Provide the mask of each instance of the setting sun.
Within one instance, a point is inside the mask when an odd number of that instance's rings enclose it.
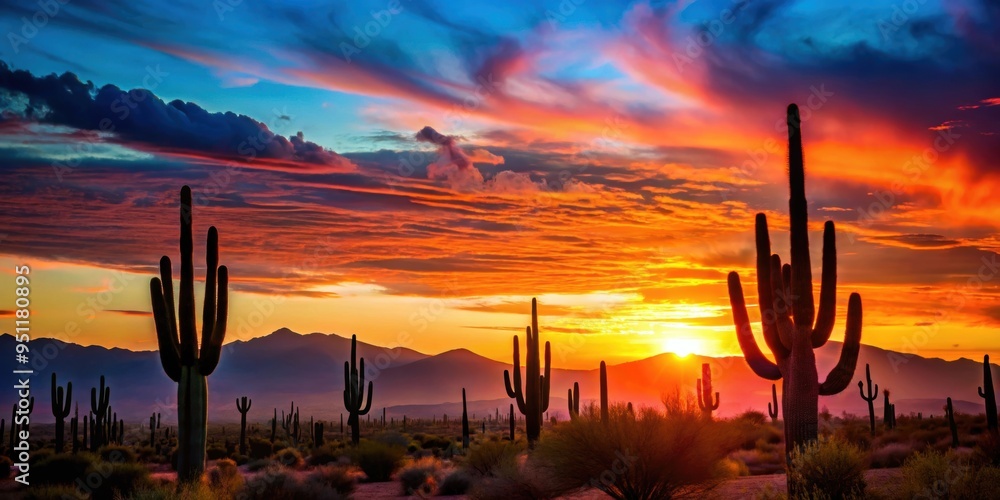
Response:
[[[662,343],[663,351],[673,353],[680,357],[685,357],[700,350],[703,344],[697,339],[685,338],[668,338]]]

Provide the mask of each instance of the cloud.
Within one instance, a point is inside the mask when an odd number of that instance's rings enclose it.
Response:
[[[98,88],[91,81],[83,82],[72,72],[37,77],[25,70],[14,70],[0,60],[0,101],[5,121],[20,120],[35,123],[70,127],[80,130],[111,134],[115,141],[140,149],[156,152],[189,155],[202,155],[221,159],[244,160],[262,159],[293,163],[284,167],[308,170],[349,170],[354,167],[349,160],[313,142],[306,141],[301,132],[287,138],[271,131],[268,126],[247,116],[228,112],[210,113],[195,103],[176,100],[166,103],[147,89],[123,90],[111,84]]]

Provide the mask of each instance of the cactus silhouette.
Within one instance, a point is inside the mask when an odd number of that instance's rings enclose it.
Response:
[[[55,447],[56,453],[62,453],[64,450],[64,434],[65,418],[69,416],[72,398],[72,383],[68,382],[64,392],[63,388],[58,386],[56,374],[53,372],[51,376],[51,403],[52,413],[55,418]]]
[[[74,454],[78,453],[80,445],[79,440],[79,403],[76,403],[74,407],[74,416],[71,420],[70,428],[71,426],[72,443],[71,447],[73,455]],[[0,428],[0,435],[3,434],[2,428]]]
[[[870,372],[870,365],[866,363],[867,396],[866,394],[864,382],[858,381],[859,391],[862,399],[866,401],[868,405],[870,422],[870,431],[872,436],[876,435],[875,417],[874,402],[878,395],[879,390],[877,382],[873,387]]]
[[[818,427],[818,397],[839,394],[851,383],[860,347],[862,316],[861,296],[856,293],[851,293],[848,305],[846,332],[839,361],[823,382],[819,383],[814,349],[825,345],[834,327],[836,298],[836,257],[834,223],[826,221],[823,234],[822,273],[818,313],[814,310],[804,179],[804,170],[798,107],[792,103],[787,111],[789,146],[790,214],[791,224],[791,263],[783,267],[779,256],[771,253],[766,217],[763,213],[757,214],[755,223],[757,258],[756,266],[759,309],[761,313],[764,338],[775,359],[774,363],[763,355],[754,338],[739,276],[735,271],[728,275],[728,287],[738,341],[748,365],[759,376],[768,380],[783,380],[782,393],[786,455],[796,447],[817,439]]]
[[[373,381],[368,381],[367,400],[365,404],[365,379],[364,360],[363,356],[358,364],[356,353],[356,335],[352,335],[351,352],[350,361],[345,361],[344,370],[345,385],[344,396],[344,403],[349,415],[348,424],[351,428],[352,444],[357,445],[360,439],[360,421],[359,417],[368,414],[371,408],[373,396]]]
[[[151,415],[149,421],[149,428],[150,432],[149,439],[149,446],[154,448],[155,444],[156,417],[155,413]]]
[[[171,263],[169,257],[163,255],[159,264],[160,277],[153,277],[150,282],[151,300],[161,364],[167,376],[177,384],[178,439],[177,460],[178,480],[183,483],[198,482],[204,471],[206,455],[208,392],[207,379],[214,371],[218,364],[226,332],[228,309],[228,270],[226,266],[219,266],[218,230],[212,225],[207,233],[205,295],[202,318],[202,338],[199,350],[194,289],[195,282],[193,257],[192,212],[192,192],[187,185],[180,192],[180,285],[178,306],[175,312]]]
[[[237,408],[241,415],[241,425],[239,447],[241,455],[247,455],[246,432],[247,421],[246,417],[252,405],[252,400],[245,396],[236,400]]]
[[[105,385],[105,378],[102,374],[100,378],[99,388],[91,388],[91,411],[94,416],[91,422],[92,439],[91,440],[90,451],[95,452],[106,443],[105,436],[106,426],[106,422],[110,408],[110,388]]]
[[[549,403],[551,353],[549,341],[545,342],[544,361],[544,375],[541,374],[539,330],[537,316],[537,300],[533,298],[531,304],[531,326],[526,328],[526,348],[524,382],[522,383],[518,335],[513,337],[513,383],[510,370],[504,370],[504,381],[508,397],[515,399],[519,410],[525,417],[525,430],[530,447],[539,438],[543,413],[547,411]]]
[[[293,447],[296,447],[300,436],[299,417],[299,411],[292,401],[290,410],[287,416],[282,411],[282,427],[290,441]]]
[[[274,416],[271,422],[271,430],[270,441],[273,445],[275,441],[276,437],[277,419],[277,410],[275,407],[274,412]]]
[[[462,390],[462,402],[463,406],[462,423],[462,445],[463,449],[468,449],[470,442],[470,431],[466,400],[466,391],[464,387]]]
[[[886,430],[890,430],[893,429],[893,406],[890,402],[890,392],[888,389],[884,389],[883,392],[884,400],[883,423]]]
[[[707,363],[702,363],[702,378],[697,380],[698,405],[702,412],[704,418],[708,420],[712,420],[712,412],[718,409],[719,405],[719,393],[715,391],[715,401],[713,405],[712,400],[712,382],[710,365]]]
[[[569,416],[571,420],[575,419],[579,414],[579,383],[575,382],[573,389],[568,389],[568,398]]]
[[[983,370],[983,386],[978,387],[978,393],[980,397],[984,399],[987,422],[987,426],[990,431],[994,433],[998,433],[998,419],[996,398],[993,385],[991,365],[989,361],[989,355],[984,355]]]
[[[516,422],[514,412],[514,405],[510,403],[509,417],[508,415],[509,429],[509,438],[511,442],[515,442],[515,428]]]
[[[600,392],[601,414],[601,420],[604,425],[608,424],[609,420],[608,382],[607,377],[607,368],[606,363],[602,360],[600,364]]]
[[[313,426],[313,444],[315,448],[321,447],[324,443],[324,424],[321,422],[316,422]]]
[[[778,407],[778,403],[776,389],[776,384],[772,384],[772,402],[768,402],[768,415],[770,416],[772,423],[776,423],[777,419],[779,415]]]
[[[957,448],[959,445],[957,426],[955,420],[952,400],[949,396],[944,408],[952,438],[952,448]]]

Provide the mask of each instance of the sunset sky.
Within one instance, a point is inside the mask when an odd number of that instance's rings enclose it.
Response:
[[[814,272],[818,276],[822,221],[836,221],[839,266],[838,323],[832,339],[841,340],[848,294],[858,290],[864,302],[863,344],[946,359],[1000,353],[1000,35],[1000,8],[994,1],[871,1],[845,8],[818,1],[690,2],[504,1],[477,5],[432,1],[345,2],[232,0],[171,2],[74,0],[46,14],[35,0],[0,6],[0,166],[5,214],[0,243],[2,332],[13,330],[13,266],[32,266],[33,335],[132,349],[156,349],[147,285],[161,254],[178,260],[178,192],[185,183],[195,191],[196,262],[203,267],[206,230],[214,224],[220,231],[221,262],[230,267],[232,294],[228,340],[247,340],[286,326],[298,332],[357,334],[362,341],[435,353],[462,347],[501,361],[510,359],[510,338],[529,322],[530,297],[539,297],[543,340],[552,341],[556,366],[593,368],[601,358],[615,363],[665,352],[739,355],[725,283],[728,271],[739,270],[755,316],[753,222],[755,212],[768,214],[773,248],[788,258],[785,105],[798,102],[802,112]]]

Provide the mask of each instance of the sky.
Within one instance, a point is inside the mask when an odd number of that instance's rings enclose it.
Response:
[[[580,0],[467,3],[407,0],[352,2],[57,0],[5,2],[0,7],[0,195],[6,203],[0,239],[0,270],[12,283],[14,266],[31,266],[32,335],[127,349],[156,349],[148,285],[162,254],[178,260],[178,192],[185,183],[194,189],[195,262],[202,263],[208,225],[220,230],[221,262],[231,269],[229,340],[249,340],[285,326],[299,332],[357,334],[362,341],[435,353],[461,347],[506,362],[512,339],[530,320],[530,298],[538,297],[543,340],[551,341],[556,366],[581,369],[669,352],[739,356],[725,282],[728,271],[739,271],[750,303],[755,305],[753,215],[767,213],[773,248],[788,258],[785,106],[801,106],[814,274],[818,275],[823,220],[836,222],[839,289],[835,340],[841,339],[849,292],[863,295],[865,344],[942,359],[1000,354],[1000,218],[1000,5],[983,1],[868,1],[845,7],[817,1],[600,2]],[[14,289],[0,288],[2,330],[12,331]]]

